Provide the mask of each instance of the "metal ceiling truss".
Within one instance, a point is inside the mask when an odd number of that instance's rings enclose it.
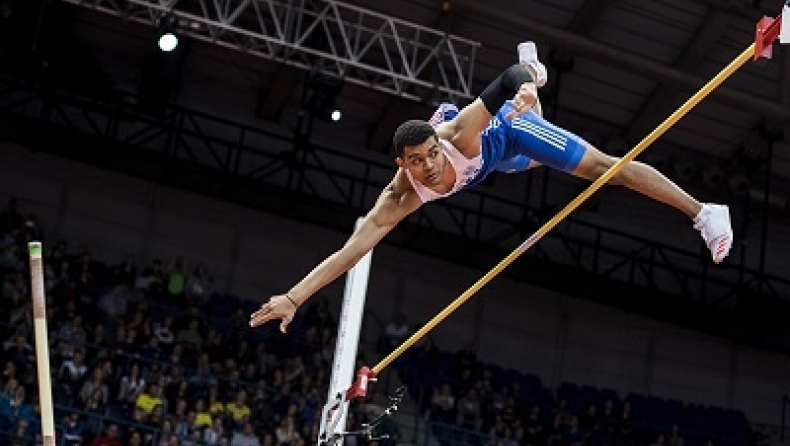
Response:
[[[1,136],[15,141],[14,135],[56,135],[80,135],[108,150],[112,147],[133,149],[134,157],[155,157],[164,177],[179,175],[179,171],[208,172],[219,178],[289,194],[292,201],[301,195],[357,214],[365,211],[391,177],[393,166],[344,152],[298,143],[289,138],[199,112],[172,107],[160,118],[106,106],[72,96],[39,90],[5,82],[0,78],[0,115],[5,116],[0,127]],[[760,290],[767,296],[790,296],[790,280],[767,274],[762,263],[758,270],[747,266],[742,256],[732,254],[732,263],[709,269],[708,251],[676,248],[571,217],[565,219],[572,229],[570,234],[561,227],[547,235],[540,244],[525,255],[526,262],[544,260],[588,275],[607,278],[670,295],[692,299],[701,304],[733,308],[742,289]],[[460,258],[478,258],[482,250],[498,249],[506,251],[529,236],[545,220],[529,203],[530,191],[521,198],[501,198],[481,190],[470,190],[462,196],[440,201],[409,217],[408,222],[418,231],[465,239],[468,243],[454,244],[467,251]],[[419,249],[424,240],[418,234],[393,242]],[[21,125],[12,124],[20,119],[34,123],[36,128],[26,132]],[[55,151],[60,145],[41,140],[43,147]],[[94,153],[89,159],[93,162],[106,158]],[[144,165],[131,162],[123,165]]]
[[[165,15],[172,14],[179,20],[178,32],[203,41],[308,70],[317,70],[341,78],[350,83],[419,101],[444,100],[456,101],[473,99],[472,85],[475,56],[479,43],[334,0],[62,0],[70,3],[155,27]]]

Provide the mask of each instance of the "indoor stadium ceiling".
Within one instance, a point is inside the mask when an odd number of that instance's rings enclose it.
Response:
[[[478,92],[504,68],[516,60],[515,47],[521,41],[534,40],[550,72],[550,81],[542,91],[547,118],[580,134],[609,153],[621,154],[636,143],[753,42],[756,22],[763,16],[777,16],[783,0],[558,0],[549,2],[526,0],[406,0],[392,1],[350,0],[344,4],[477,43],[474,59],[468,61],[471,93]],[[776,45],[773,59],[749,62],[656,142],[644,157],[665,172],[673,170],[727,187],[729,179],[758,175],[771,168],[779,193],[786,194],[784,183],[790,180],[790,150],[785,131],[790,121],[790,59],[787,48]],[[273,3],[318,11],[328,2],[320,0],[77,0],[34,1],[2,0],[4,5],[39,4],[50,19],[34,21],[34,39],[60,29],[53,24],[72,16],[74,32],[87,52],[93,52],[107,83],[128,91],[138,80],[120,60],[135,60],[150,49],[156,14],[142,14],[143,20],[134,21],[107,12],[151,5],[151,11],[211,17],[211,10],[237,12],[236,24],[259,19]],[[280,61],[255,56],[239,41],[237,46],[206,37],[191,49],[186,67],[203,65],[203,71],[218,79],[260,92],[255,113],[280,120],[285,105],[299,101],[299,69],[284,69]],[[346,85],[338,98],[346,122],[343,132],[364,133],[366,147],[384,153],[393,128],[401,121],[425,110],[415,106],[415,98],[401,100],[376,88],[375,79],[366,84]],[[192,68],[192,84],[204,82],[198,89],[212,91],[207,75],[202,77]],[[192,105],[189,88],[181,88],[175,100]],[[187,33],[198,25],[181,22]],[[423,103],[437,99],[422,96]],[[217,96],[217,104],[227,99]],[[236,56],[218,56],[235,52]]]

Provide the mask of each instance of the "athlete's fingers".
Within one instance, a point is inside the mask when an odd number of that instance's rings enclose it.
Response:
[[[269,312],[268,308],[262,308],[252,313],[251,318],[252,319],[258,319],[263,317]]]
[[[269,320],[272,312],[271,306],[267,303],[262,304],[260,308],[251,314],[250,319],[250,326],[255,327],[260,325]]]
[[[285,334],[287,332],[287,328],[290,322],[290,318],[288,317],[283,317],[280,325],[280,329],[281,333]]]

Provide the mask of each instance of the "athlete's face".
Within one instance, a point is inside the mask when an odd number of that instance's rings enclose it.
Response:
[[[406,146],[403,151],[403,156],[396,159],[398,166],[409,171],[413,178],[428,187],[438,185],[442,182],[443,175],[447,160],[436,136],[432,136],[419,145]]]

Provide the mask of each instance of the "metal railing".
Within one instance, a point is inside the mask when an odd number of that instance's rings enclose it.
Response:
[[[121,2],[105,0],[63,0],[63,1],[136,22],[154,26],[166,15],[173,15],[181,25],[179,31],[196,39],[308,70],[316,69],[362,86],[412,99],[424,101],[429,99],[458,101],[472,99],[472,79],[478,42],[398,19],[373,11],[334,0],[249,0],[241,2],[230,0],[169,0],[165,1],[129,0]]]

